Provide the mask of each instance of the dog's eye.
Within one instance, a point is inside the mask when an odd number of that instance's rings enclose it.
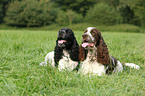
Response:
[[[66,29],[66,33],[71,33],[71,31],[67,30]]]
[[[87,33],[87,30],[85,30],[84,33]]]
[[[96,32],[92,30],[91,33],[93,36],[94,34],[95,36]]]

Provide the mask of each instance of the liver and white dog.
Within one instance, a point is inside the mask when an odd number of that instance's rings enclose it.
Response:
[[[85,31],[83,35],[82,36],[82,43],[79,50],[80,50],[79,59],[81,61],[80,70],[79,68],[79,73],[88,74],[94,74],[100,76],[103,74],[111,74],[113,72],[119,72],[123,70],[123,66],[120,62],[120,61],[115,58],[114,57],[109,55],[109,52],[106,44],[105,41],[104,41],[100,31],[93,27],[88,27]],[[137,69],[141,68],[139,66],[132,63],[125,63],[126,66],[128,66],[132,67],[136,69]]]

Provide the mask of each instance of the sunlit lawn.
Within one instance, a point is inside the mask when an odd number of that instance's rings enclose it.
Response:
[[[125,67],[124,71],[121,73],[109,75],[105,75],[101,77],[94,76],[94,77],[83,76],[78,74],[75,72],[61,71],[61,72],[54,68],[50,67],[45,67],[39,66],[39,63],[43,61],[46,54],[49,52],[54,50],[56,37],[57,35],[57,31],[53,31],[23,30],[0,30],[0,92],[1,96],[11,96],[9,95],[16,96],[25,95],[25,96],[29,95],[48,96],[53,96],[55,95],[60,96],[64,95],[65,96],[71,96],[69,95],[76,96],[103,96],[107,95],[112,96],[116,95],[123,96],[129,96],[133,95],[141,96],[145,95],[145,34],[137,33],[128,33],[102,32],[104,39],[108,46],[110,54],[119,59],[123,63],[128,62],[132,62],[140,65],[141,69],[139,70],[132,69]],[[74,30],[75,31],[75,35],[79,43],[81,43],[81,36],[83,32]]]

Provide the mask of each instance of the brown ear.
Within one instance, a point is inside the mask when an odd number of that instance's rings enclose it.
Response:
[[[102,64],[106,64],[105,65],[110,63],[110,58],[108,49],[106,44],[105,43],[104,39],[103,41],[103,36],[102,38],[100,31],[99,33],[97,32],[99,36],[97,36],[96,40],[98,40],[97,44],[96,42],[97,46],[96,44],[97,50],[97,61]],[[98,39],[99,37],[99,41]]]
[[[80,45],[79,50],[79,61],[84,61],[85,60],[87,55],[87,51]]]

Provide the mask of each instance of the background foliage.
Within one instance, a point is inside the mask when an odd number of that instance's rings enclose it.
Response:
[[[28,26],[26,27],[33,26],[40,26],[50,24],[54,22],[56,17],[56,11],[48,1],[44,1],[28,0],[22,0],[24,1],[19,2],[21,1],[16,1],[10,4],[8,10],[7,9],[7,14],[5,18],[5,20],[6,24],[20,26]]]
[[[55,20],[58,25],[64,26],[65,24],[65,26],[68,25],[79,23],[80,23],[84,20],[83,19],[82,15],[75,12],[71,10],[67,10],[66,12],[61,10],[61,11],[58,12],[57,17]]]
[[[35,26],[41,26],[55,24],[53,23],[63,26],[80,23],[84,22],[87,23],[92,23],[98,25],[106,25],[127,24],[131,24],[139,26],[143,28],[145,27],[145,0],[72,0],[63,0],[63,3],[62,0],[1,0],[0,3],[0,13],[1,11],[0,18],[0,23],[9,25],[22,26],[28,26],[26,27]],[[91,22],[92,19],[95,22]]]
[[[89,23],[91,23],[95,25],[114,25],[118,23],[120,18],[120,14],[118,14],[118,12],[113,8],[112,8],[107,4],[101,3],[97,3],[99,4],[94,5],[94,7],[89,9],[85,17],[86,20],[85,21]]]

